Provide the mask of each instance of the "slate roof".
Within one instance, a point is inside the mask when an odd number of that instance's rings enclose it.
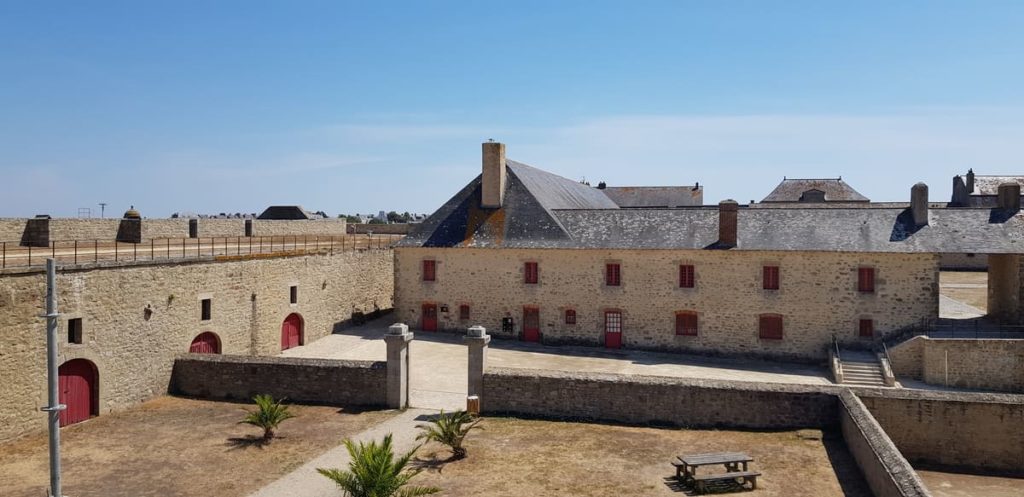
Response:
[[[300,206],[270,206],[261,213],[257,218],[261,220],[297,220],[310,219],[313,217]]]
[[[845,202],[866,202],[870,200],[858,192],[840,178],[832,179],[785,179],[761,202],[800,202],[804,193],[813,190],[824,192],[826,202],[840,201]]]
[[[699,250],[714,249],[718,236],[719,207],[649,208],[621,209],[597,189],[509,160],[504,206],[498,209],[480,209],[481,176],[477,177],[399,243],[399,247],[436,247]],[[919,253],[963,252],[968,253],[1024,253],[1024,215],[985,208],[931,208],[928,225],[918,228],[914,226],[906,203],[895,207],[807,208],[795,207],[782,209],[741,207],[738,213],[738,245],[733,250]]]
[[[699,206],[703,204],[703,188],[698,185],[693,186],[615,187],[605,187],[601,191],[621,208],[647,208],[654,207],[671,208],[678,207]]]
[[[998,185],[1005,183],[1015,183],[1021,185],[1024,191],[1024,176],[997,176],[975,175],[974,180],[974,191],[971,195],[998,195]]]

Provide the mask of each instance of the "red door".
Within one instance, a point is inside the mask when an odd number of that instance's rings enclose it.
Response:
[[[300,315],[293,313],[286,317],[282,326],[281,337],[281,344],[282,350],[285,350],[302,345],[303,323]]]
[[[65,426],[83,421],[98,413],[98,375],[94,366],[90,361],[83,359],[74,359],[59,366],[59,379],[58,383],[59,393],[59,403],[64,404],[67,408],[59,413],[59,426]]]
[[[424,331],[437,331],[437,308],[436,304],[425,304],[422,305],[422,318],[421,329]]]
[[[605,348],[621,348],[622,340],[622,316],[620,311],[605,311]]]
[[[527,307],[524,308],[523,321],[523,340],[530,342],[539,342],[540,338],[540,330],[539,309],[537,308]]]
[[[190,346],[189,351],[191,353],[220,354],[220,347],[219,340],[215,334],[211,332],[204,332],[194,338]]]

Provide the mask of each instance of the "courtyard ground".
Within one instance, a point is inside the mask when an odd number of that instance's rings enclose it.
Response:
[[[961,271],[941,271],[940,276],[940,295],[946,298],[971,307],[973,309],[964,309],[970,314],[984,315],[987,311],[987,288],[988,276],[987,272]],[[958,316],[950,303],[944,299],[940,303],[940,313],[941,317],[960,318],[976,317],[973,315]]]
[[[917,472],[934,497],[1019,497],[1024,494],[1024,479],[941,472],[917,469]]]
[[[349,437],[394,415],[389,411],[350,412],[334,407],[296,405],[291,408],[297,417],[282,424],[278,437],[265,447],[258,443],[259,428],[238,424],[249,405],[168,397],[161,397],[125,411],[102,416],[61,430],[64,494],[75,497],[146,496],[243,496],[272,482]],[[49,484],[47,437],[45,432],[0,445],[0,495],[7,497],[38,497],[44,495]]]

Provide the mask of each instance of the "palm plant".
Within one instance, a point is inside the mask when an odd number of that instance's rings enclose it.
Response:
[[[464,410],[460,410],[447,414],[442,410],[440,415],[428,424],[422,424],[417,426],[422,432],[417,436],[417,440],[424,439],[441,443],[451,448],[453,455],[453,459],[460,459],[465,457],[467,452],[462,443],[470,430],[481,427],[477,426],[481,419],[476,419]]]
[[[348,470],[317,468],[319,473],[335,482],[348,497],[412,497],[437,493],[440,489],[432,487],[407,486],[412,478],[419,473],[419,469],[405,471],[405,467],[410,461],[418,447],[395,459],[392,444],[392,435],[388,434],[380,445],[375,440],[365,444],[361,442],[357,445],[350,440],[344,440],[345,445],[351,457]]]
[[[296,416],[289,411],[289,407],[282,403],[284,399],[276,402],[271,395],[261,394],[255,396],[253,399],[257,406],[257,410],[249,411],[243,420],[239,422],[256,426],[264,429],[263,440],[269,441],[275,437],[274,430],[285,420],[295,417]]]

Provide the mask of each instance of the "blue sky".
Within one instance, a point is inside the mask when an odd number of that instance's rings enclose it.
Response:
[[[118,215],[132,203],[146,216],[163,217],[175,212],[257,212],[269,204],[294,203],[331,213],[388,210],[431,212],[480,171],[480,143],[490,137],[507,143],[509,157],[573,178],[619,185],[704,184],[706,201],[762,199],[783,177],[842,177],[873,200],[906,200],[913,182],[927,181],[935,199],[948,199],[952,175],[973,167],[980,175],[1024,172],[1024,2],[569,1],[463,2],[8,2],[0,3],[0,218],[45,213],[66,217],[104,201]]]

